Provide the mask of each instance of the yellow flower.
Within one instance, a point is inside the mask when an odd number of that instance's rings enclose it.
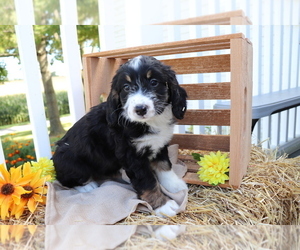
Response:
[[[48,176],[41,177],[41,174],[42,170],[38,170],[37,172],[33,172],[31,166],[29,162],[28,162],[23,165],[22,173],[24,177],[29,176],[31,177],[29,182],[27,184],[23,185],[23,188],[29,193],[22,194],[21,197],[19,204],[13,203],[11,209],[11,214],[14,215],[18,220],[23,213],[25,209],[26,204],[29,210],[29,211],[33,213],[36,209],[38,205],[38,203],[44,203],[44,196],[47,192],[47,188],[45,186],[45,182],[49,180],[52,177]]]
[[[20,242],[20,241],[23,236],[25,229],[25,225],[13,225],[10,227],[11,233],[11,239],[13,239],[14,238],[16,243]]]
[[[8,241],[10,240],[9,233],[9,227],[11,226],[7,225],[0,225],[0,239],[2,244],[5,244],[7,240]]]
[[[32,166],[32,172],[36,172],[40,170],[42,171],[41,173],[41,177],[50,176],[52,177],[48,180],[50,181],[54,181],[56,178],[56,174],[55,169],[53,163],[53,161],[48,159],[44,157],[41,157],[38,162],[31,162]]]
[[[32,236],[35,234],[37,227],[37,225],[0,225],[0,240],[3,245],[4,243],[5,245],[6,241],[11,241],[13,240],[18,243],[24,237],[24,231],[26,236],[26,231],[28,231]],[[0,245],[1,247],[1,243]]]
[[[30,176],[26,177],[22,177],[21,174],[21,169],[19,168],[10,168],[9,172],[4,165],[4,164],[0,164],[0,207],[1,219],[5,221],[5,218],[9,216],[9,208],[10,208],[12,204],[20,204],[21,196],[22,195],[30,192],[26,191],[22,186],[22,185],[26,185],[29,181],[30,180]]]
[[[197,163],[202,167],[200,167],[198,172],[196,173],[199,175],[199,179],[212,185],[224,184],[226,180],[229,180],[228,174],[229,170],[229,158],[227,158],[227,154],[226,153],[222,154],[219,150],[216,154],[212,152],[208,155],[204,155],[204,157],[201,157],[199,162]]]

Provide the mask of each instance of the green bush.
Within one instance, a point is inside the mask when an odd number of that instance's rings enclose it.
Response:
[[[17,95],[0,96],[0,126],[7,125],[24,122],[28,122],[29,121],[29,117],[26,99],[26,95],[24,94],[19,94]],[[62,115],[69,114],[69,107],[67,93],[66,91],[61,91],[56,93],[59,111],[59,114]]]

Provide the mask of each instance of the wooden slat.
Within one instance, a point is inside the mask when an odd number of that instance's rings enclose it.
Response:
[[[230,110],[226,109],[221,110],[221,109],[212,110],[206,109],[199,109],[197,110],[187,110],[183,120],[178,120],[178,124],[181,125],[206,125],[225,126],[230,126]]]
[[[200,185],[209,186],[213,186],[211,185],[206,182],[200,181],[198,175],[195,173],[193,173],[187,172],[185,176],[184,175],[183,179],[186,183]],[[223,184],[221,184],[217,185],[223,188],[227,188],[230,187],[234,188],[238,188],[239,187],[234,185],[232,186],[230,185],[228,181]]]
[[[219,83],[210,83],[190,84],[181,84],[181,85],[187,92],[189,101],[190,100],[223,100],[230,99],[230,82],[221,82]]]
[[[223,35],[219,36],[191,39],[183,41],[170,42],[157,44],[140,46],[121,49],[107,51],[87,54],[83,55],[85,57],[96,57],[119,58],[131,58],[135,56],[142,55],[146,53],[150,55],[155,56],[163,54],[168,55],[173,54],[184,53],[179,51],[189,48],[189,52],[197,52],[201,46],[205,46],[208,51],[210,45],[214,46],[221,45],[214,49],[222,49],[225,45],[227,49],[231,39],[236,38],[243,38],[244,40],[244,35],[241,33],[237,33],[235,34]]]
[[[179,144],[179,148],[186,149],[202,150],[213,151],[219,151],[217,150],[229,152],[230,147],[230,137],[227,135],[207,135],[185,134],[174,134],[173,138],[170,143],[170,145],[173,144]]]
[[[231,121],[230,140],[230,184],[239,186],[241,182],[243,175],[245,175],[249,161],[251,144],[251,120],[252,80],[251,74],[252,70],[252,47],[246,40],[240,39],[235,39],[231,41],[232,45],[231,54],[232,52],[231,63],[232,70],[231,75],[231,81],[232,85],[231,90]]]
[[[210,51],[215,50],[219,50],[230,49],[230,44],[229,40],[227,41],[221,42],[214,44],[201,44],[193,46],[180,47],[176,48],[167,48],[155,49],[148,51],[128,51],[118,56],[118,58],[125,59],[129,59],[140,55],[153,56],[159,56],[177,54],[182,54],[194,52]],[[109,58],[113,58],[115,57],[109,56],[107,57]]]
[[[89,111],[90,108],[100,103],[100,96],[102,96],[104,101],[105,101],[110,91],[112,79],[116,71],[120,65],[126,62],[126,60],[118,59],[120,58],[115,59],[101,58],[83,58],[83,62],[85,70],[84,71],[84,81],[86,104],[86,111]]]
[[[218,55],[198,57],[181,58],[175,59],[162,60],[163,63],[172,67],[172,68],[176,73],[177,74],[182,74],[205,73],[226,72],[230,72],[230,54],[226,54],[222,55]]]
[[[195,161],[193,162],[184,162],[187,166],[188,172],[192,172],[194,173],[198,172],[199,168],[200,168],[199,164]]]

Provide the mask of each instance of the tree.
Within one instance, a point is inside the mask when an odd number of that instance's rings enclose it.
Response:
[[[7,79],[8,71],[7,73],[6,64],[1,62],[0,63],[0,84],[5,82]]]
[[[52,1],[34,0],[35,8],[35,15],[36,23],[41,24],[34,26],[35,39],[37,51],[37,56],[41,72],[42,80],[44,87],[47,111],[50,123],[50,136],[54,136],[63,133],[64,131],[60,121],[57,103],[52,81],[51,73],[48,66],[49,66],[48,55],[52,54],[58,60],[63,60],[60,37],[60,32],[58,24],[60,23],[59,9],[59,5],[58,1]],[[9,25],[0,26],[0,56],[18,56],[16,39],[13,26]],[[99,47],[98,32],[97,26],[89,25],[78,26],[78,33],[81,52],[85,42],[90,41],[91,46],[97,46]],[[3,14],[0,8],[0,16]],[[92,2],[96,0],[88,0]],[[8,22],[9,18],[5,21]]]

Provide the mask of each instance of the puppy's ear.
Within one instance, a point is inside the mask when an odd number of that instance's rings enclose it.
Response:
[[[119,115],[119,111],[118,109],[120,105],[119,96],[118,91],[113,88],[114,86],[114,84],[113,84],[109,95],[107,99],[106,118],[108,125],[113,126],[114,126],[117,124]]]
[[[165,72],[167,76],[167,84],[170,91],[169,90],[170,96],[170,101],[172,105],[172,111],[174,116],[178,119],[183,119],[186,111],[187,105],[187,94],[185,90],[181,87],[179,85],[178,81],[177,81],[175,72],[168,66],[166,66],[165,71]]]

